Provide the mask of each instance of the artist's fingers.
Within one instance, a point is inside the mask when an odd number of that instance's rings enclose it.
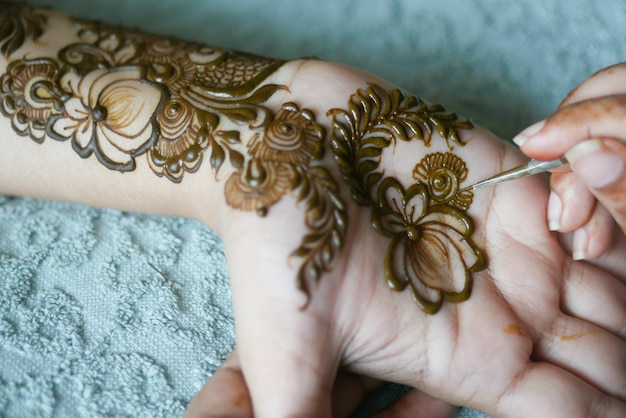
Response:
[[[566,156],[573,172],[585,185],[594,196],[606,207],[622,230],[626,232],[626,143],[612,139],[592,139],[579,144],[567,152]]]
[[[240,418],[253,417],[253,412],[251,399],[240,366],[236,349],[231,355],[205,384],[191,402],[185,414],[185,418]]]
[[[530,157],[545,160],[555,159],[562,156],[568,151],[578,144],[589,139],[600,138],[613,138],[626,141],[626,95],[618,95],[591,99],[573,104],[561,108],[547,119],[539,122],[527,128],[514,138],[515,143],[519,145],[524,153]]]
[[[571,92],[562,102],[559,107],[563,107],[573,103],[598,97],[622,94],[626,94],[626,63],[619,63],[601,70],[592,75]]]
[[[550,178],[550,184],[551,192],[548,203],[548,222],[550,230],[564,232],[571,232],[581,227],[587,223],[592,216],[596,203],[596,199],[583,183],[570,171],[553,173]]]
[[[564,233],[573,232],[569,249],[574,259],[593,259],[601,256],[610,248],[614,235],[614,221],[612,215],[603,205],[597,204],[595,196],[590,192],[585,184],[572,172],[554,173],[551,177],[551,192],[548,203],[548,222],[550,230]]]
[[[450,418],[454,417],[459,407],[454,406],[432,397],[416,389],[411,389],[399,399],[374,416],[374,418],[410,418],[414,417],[427,418]]]

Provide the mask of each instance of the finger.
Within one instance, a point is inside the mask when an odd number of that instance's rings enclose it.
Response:
[[[569,94],[558,107],[563,107],[573,103],[591,99],[597,97],[607,96],[621,94],[626,94],[626,63],[620,63],[600,70],[591,76]]]
[[[205,384],[191,402],[185,414],[185,418],[225,418],[229,417],[236,418],[240,418],[253,417],[253,411],[250,396],[240,367],[238,355],[236,349],[227,360],[223,363],[209,380]]]
[[[205,384],[191,402],[185,414],[185,418],[208,418],[217,417],[224,418],[228,417],[239,418],[253,416],[252,401],[242,372],[238,354],[236,348],[231,355]],[[361,376],[346,372],[340,372],[333,387],[333,417],[348,417],[364,399],[370,393],[381,386],[382,382],[378,380]]]
[[[574,173],[589,189],[600,202],[606,207],[622,230],[626,232],[626,145],[613,139],[596,140],[584,141],[566,153],[571,168]]]
[[[510,385],[503,387],[500,397],[491,404],[484,405],[483,411],[494,416],[527,417],[581,418],[595,417],[612,418],[618,418],[626,416],[626,404],[620,400],[598,391],[587,383],[557,366],[547,363],[529,363],[527,368],[523,370],[511,380]]]
[[[253,400],[255,416],[260,417],[305,416],[331,416],[331,394],[338,361],[332,351],[332,344],[322,327],[307,318],[295,321],[288,317],[295,315],[306,315],[290,305],[291,309],[265,323],[262,318],[245,323],[240,321],[241,327],[238,331],[238,339],[243,371]],[[281,316],[286,319],[277,319]]]
[[[559,158],[576,145],[585,140],[595,138],[612,138],[623,139],[626,131],[626,95],[621,95],[592,99],[572,104],[560,109],[546,120],[537,123],[527,128],[514,138],[515,143],[519,145],[524,153],[530,157],[545,160]]]
[[[342,371],[338,373],[332,392],[332,405],[333,417],[348,417],[366,397],[376,389],[382,386],[382,381]]]
[[[568,315],[591,323],[621,338],[626,341],[626,285],[608,273],[586,262],[573,262],[568,274],[563,283],[561,297],[561,309]]]
[[[599,204],[595,206],[590,217],[585,224],[574,231],[572,239],[572,248],[571,253],[574,260],[594,259],[599,257],[609,250],[612,242],[614,227],[614,221],[612,216],[604,206]]]
[[[555,173],[551,175],[550,180],[551,192],[548,203],[548,220],[550,231],[570,232],[582,227],[589,221],[592,216],[595,206],[596,200],[592,193],[587,188],[571,171],[562,173]]]
[[[340,349],[332,319],[335,295],[331,277],[315,289],[314,297],[304,310],[307,296],[294,285],[294,278],[298,276],[298,265],[287,261],[290,248],[297,248],[299,229],[293,228],[293,234],[278,234],[275,223],[266,218],[261,221],[236,212],[229,223],[229,229],[223,233],[232,293],[238,351],[242,369],[252,400],[255,417],[317,416],[322,417],[331,415],[331,393],[339,363]],[[301,214],[288,208],[277,208],[267,216],[280,219],[287,225],[302,225]],[[250,232],[253,221],[254,235]]]
[[[586,321],[561,314],[555,319],[550,329],[544,331],[541,336],[535,344],[533,354],[535,359],[557,365],[588,382],[596,388],[611,396],[626,401],[626,342],[613,334]]]
[[[615,225],[613,234],[612,243],[610,250],[606,252],[599,258],[591,260],[588,260],[588,262],[599,267],[613,276],[626,283],[626,257],[623,256],[626,254],[626,234]]]
[[[374,416],[374,418],[410,418],[414,417],[427,418],[450,418],[455,416],[459,408],[432,397],[416,389],[411,389],[399,399]]]

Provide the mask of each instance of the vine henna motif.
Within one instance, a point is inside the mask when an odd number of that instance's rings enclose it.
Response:
[[[466,164],[451,152],[427,154],[412,170],[415,183],[406,188],[394,177],[386,176],[379,168],[383,152],[398,141],[420,140],[429,148],[435,130],[444,138],[449,149],[455,144],[463,146],[457,129],[471,129],[471,122],[459,120],[454,113],[448,113],[439,105],[430,106],[413,96],[405,97],[398,89],[388,92],[379,86],[372,84],[367,89],[358,91],[349,99],[348,110],[332,109],[328,113],[332,118],[333,129],[331,143],[334,155],[344,178],[350,186],[354,200],[359,204],[371,208],[373,228],[391,239],[385,257],[384,268],[388,284],[393,290],[401,291],[409,287],[413,297],[425,312],[432,314],[438,312],[444,301],[461,302],[470,298],[473,273],[486,267],[486,259],[471,239],[474,229],[472,219],[465,213],[473,199],[472,193],[458,187],[467,177]]]
[[[297,278],[297,285],[309,297],[310,285],[331,269],[334,259],[343,245],[346,227],[346,210],[330,172],[320,165],[326,132],[316,121],[313,113],[287,102],[276,114],[263,104],[284,86],[265,83],[266,79],[283,65],[283,61],[151,35],[94,22],[76,21],[79,42],[65,46],[55,57],[23,58],[17,54],[27,38],[36,39],[45,34],[45,12],[36,11],[24,5],[0,1],[0,50],[9,62],[6,73],[0,77],[0,111],[11,120],[14,131],[41,144],[47,138],[68,142],[82,158],[94,157],[107,168],[122,172],[135,170],[137,157],[145,157],[153,173],[175,182],[181,182],[185,173],[197,171],[206,153],[216,176],[227,160],[234,170],[225,183],[225,201],[232,207],[264,216],[269,208],[289,193],[304,204],[307,233],[293,254],[303,259]]]

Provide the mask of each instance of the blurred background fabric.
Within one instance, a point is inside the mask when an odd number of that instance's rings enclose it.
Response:
[[[235,343],[228,277],[220,238],[196,221],[140,215],[26,198],[0,197],[0,417],[177,417],[206,380],[230,352]],[[30,0],[32,5],[45,5],[78,16],[250,52],[290,59],[306,56],[347,63],[376,74],[426,99],[446,106],[506,138],[551,113],[568,92],[595,71],[626,59],[626,2],[619,0],[592,2],[585,0],[554,0],[505,2],[498,0],[342,0],[293,1],[282,0]],[[405,389],[393,385],[370,399],[355,416],[366,417]],[[475,411],[461,410],[462,418],[485,417]]]

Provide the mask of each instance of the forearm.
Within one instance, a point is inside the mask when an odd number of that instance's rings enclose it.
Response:
[[[78,21],[54,12],[6,3],[0,12],[0,46],[1,101],[0,136],[4,150],[0,156],[0,193],[73,201],[91,205],[143,212],[194,217],[218,230],[220,212],[225,203],[223,187],[231,173],[248,164],[250,139],[264,135],[275,116],[294,69],[299,64],[286,64],[280,60],[258,57],[94,23]]]

